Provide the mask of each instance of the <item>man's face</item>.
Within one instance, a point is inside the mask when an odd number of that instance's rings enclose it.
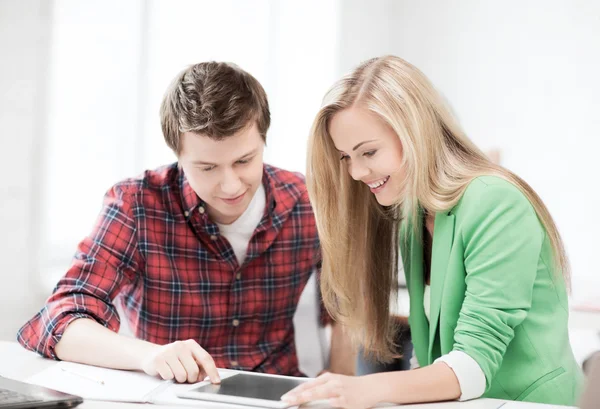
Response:
[[[264,142],[255,124],[219,142],[204,135],[189,132],[183,134],[181,140],[181,151],[179,157],[179,162],[184,171],[190,185],[198,196],[206,202],[208,214],[214,222],[224,224],[231,224],[243,214],[261,183],[262,183]]]

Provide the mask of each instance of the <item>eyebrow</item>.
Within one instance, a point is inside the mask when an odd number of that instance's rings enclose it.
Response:
[[[194,165],[204,165],[217,166],[217,164],[198,160],[190,162]],[[256,148],[251,151],[245,154],[234,161],[235,162],[242,160],[247,157],[257,153],[257,149]]]
[[[352,150],[355,151],[361,146],[367,143],[375,141],[376,140],[369,140],[361,142],[354,146]],[[338,151],[342,152],[342,151],[336,148]]]

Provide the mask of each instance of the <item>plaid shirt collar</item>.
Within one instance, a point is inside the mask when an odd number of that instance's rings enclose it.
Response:
[[[265,189],[267,205],[262,219],[256,230],[265,230],[268,226],[272,225],[278,230],[303,194],[303,192],[296,189],[287,189],[281,188],[288,184],[279,178],[276,172],[271,166],[264,164],[262,182]],[[195,211],[201,206],[206,206],[206,202],[199,197],[190,185],[188,180],[181,166],[177,166],[177,178],[185,219],[189,220]],[[207,217],[205,219],[208,223],[212,224]]]

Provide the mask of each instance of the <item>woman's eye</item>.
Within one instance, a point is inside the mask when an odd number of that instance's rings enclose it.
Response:
[[[375,155],[377,151],[378,150],[370,150],[372,151],[368,151],[363,154],[363,156],[367,157],[371,157]]]
[[[248,159],[244,159],[242,160],[238,160],[237,163],[240,164],[246,164],[250,162],[250,160]]]
[[[211,167],[205,167],[201,169],[204,172],[208,172],[214,169],[215,167],[213,166],[209,166]]]
[[[349,159],[349,156],[344,154],[342,154],[340,158],[341,162],[342,161]]]

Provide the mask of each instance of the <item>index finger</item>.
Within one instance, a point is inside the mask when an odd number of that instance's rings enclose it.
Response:
[[[326,374],[301,384],[288,392],[282,396],[282,399],[286,398],[286,397],[298,395],[303,392],[324,384],[326,383],[329,378]]]
[[[201,365],[203,370],[206,372],[212,384],[213,383],[219,383],[221,382],[219,374],[213,359],[201,346],[196,343],[194,343],[191,350],[194,357],[197,363]]]

